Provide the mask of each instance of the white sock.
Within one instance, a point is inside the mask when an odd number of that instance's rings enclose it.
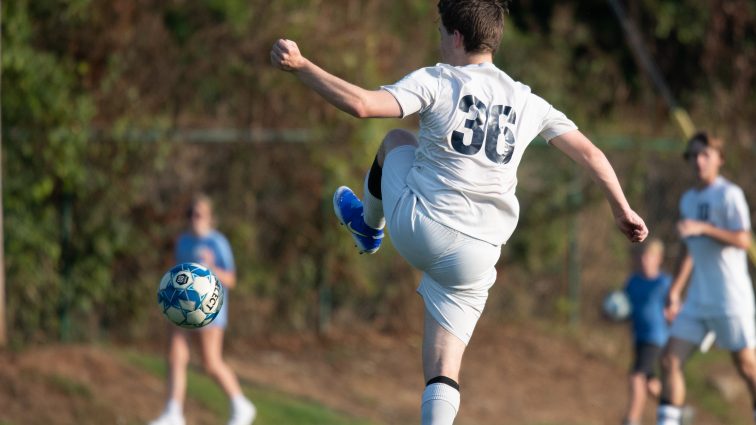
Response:
[[[232,411],[237,411],[244,408],[251,403],[243,394],[237,394],[231,398],[231,405]]]
[[[446,384],[440,383],[434,383],[425,387],[422,398],[422,414],[421,425],[452,425],[460,405],[460,394],[458,390]]]
[[[382,229],[385,225],[385,221],[382,200],[371,194],[368,188],[368,177],[367,174],[364,181],[363,194],[363,219],[367,225],[375,229]]]
[[[176,416],[183,417],[183,408],[182,403],[175,399],[169,399],[165,407],[164,413],[169,416]]]
[[[682,408],[680,407],[669,405],[659,405],[657,412],[657,425],[680,425],[682,417]]]

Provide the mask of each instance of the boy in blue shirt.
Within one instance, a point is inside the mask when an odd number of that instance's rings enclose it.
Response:
[[[625,290],[632,306],[632,325],[635,351],[633,364],[630,376],[630,397],[628,409],[624,421],[624,425],[639,425],[648,393],[658,397],[661,385],[656,373],[659,357],[668,337],[668,325],[664,315],[665,300],[671,284],[671,276],[660,269],[663,258],[664,246],[660,240],[654,239],[633,248],[633,273],[626,282]]]

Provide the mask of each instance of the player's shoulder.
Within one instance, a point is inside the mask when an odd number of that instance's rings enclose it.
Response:
[[[187,231],[183,231],[176,237],[176,241],[177,245],[182,245],[191,242],[193,238],[193,234],[191,232]]]
[[[698,192],[695,187],[692,187],[684,191],[680,199],[680,203],[683,204],[692,200],[695,198]]]
[[[212,229],[214,230],[211,230],[207,237],[209,239],[221,244],[228,245],[229,245],[229,243],[227,237],[217,229]]]
[[[722,176],[717,177],[717,184],[719,188],[725,195],[733,196],[739,196],[744,194],[744,193],[741,187],[733,182]]]
[[[453,67],[442,63],[437,63],[436,65],[423,67],[415,70],[406,76],[417,78],[441,78],[452,75],[452,71]]]
[[[712,185],[711,191],[716,200],[720,202],[728,203],[732,202],[737,203],[745,202],[745,194],[740,186],[720,175]]]

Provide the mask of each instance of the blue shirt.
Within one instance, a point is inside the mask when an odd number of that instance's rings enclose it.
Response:
[[[632,321],[635,343],[647,343],[662,346],[666,343],[669,331],[668,326],[663,314],[667,294],[671,285],[671,276],[665,273],[660,273],[656,278],[648,279],[641,274],[635,273],[628,280],[625,289],[632,306]]]
[[[229,242],[220,232],[214,230],[205,236],[199,237],[190,232],[185,232],[180,235],[177,241],[175,251],[175,258],[177,263],[190,262],[201,263],[200,253],[205,249],[210,249],[215,258],[215,265],[220,268],[227,271],[235,271],[235,265],[233,256]]]
[[[203,249],[209,249],[213,253],[216,266],[227,271],[235,271],[235,265],[234,260],[229,242],[220,232],[213,230],[208,235],[200,237],[190,232],[186,232],[181,234],[178,239],[175,248],[175,258],[178,263],[188,262],[201,263],[201,258],[200,254]],[[224,301],[216,319],[207,327],[218,327],[225,329],[228,322],[228,291],[224,289]]]

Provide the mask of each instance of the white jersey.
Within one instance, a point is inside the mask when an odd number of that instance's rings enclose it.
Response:
[[[685,238],[687,249],[693,260],[693,269],[683,309],[691,316],[700,318],[705,317],[747,315],[754,315],[754,294],[748,268],[746,250],[730,245],[726,245],[710,237],[698,236]],[[717,227],[732,231],[751,230],[749,210],[743,192],[739,187],[720,176],[712,184],[701,190],[691,189],[684,193],[680,202],[681,218],[707,222]]]
[[[484,63],[457,67],[442,64],[417,70],[395,84],[381,87],[394,95],[402,110],[402,117],[418,112],[420,117],[419,145],[413,167],[407,177],[407,184],[417,197],[418,207],[431,219],[467,235],[497,245],[505,243],[514,231],[519,217],[519,204],[515,195],[517,180],[516,171],[526,147],[539,134],[547,140],[578,128],[565,115],[531,92],[529,87],[516,81],[490,63]]]

